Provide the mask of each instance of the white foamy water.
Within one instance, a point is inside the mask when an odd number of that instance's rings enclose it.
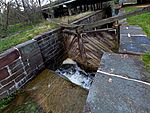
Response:
[[[93,79],[95,73],[94,72],[90,73],[87,73],[79,67],[78,66],[74,61],[70,59],[66,59],[63,63],[60,68],[55,71],[57,73],[63,76],[69,80],[73,83],[78,85],[84,88],[89,90],[90,87],[92,83]]]

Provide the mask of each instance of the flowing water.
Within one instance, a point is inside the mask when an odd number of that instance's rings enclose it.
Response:
[[[57,73],[61,75],[72,82],[73,83],[82,87],[88,90],[89,90],[90,87],[92,83],[95,73],[96,72],[86,72],[80,68],[77,64],[77,63],[72,60],[68,58],[69,59],[66,59],[60,67],[60,68],[55,71]]]
[[[66,59],[60,67],[59,69],[58,69],[54,72],[47,69],[42,72],[32,80],[25,85],[23,89],[23,92],[17,94],[15,98],[5,109],[1,110],[0,109],[0,113],[82,113],[86,100],[88,93],[88,89],[90,88],[94,75],[94,73],[88,73],[81,69],[75,62],[70,59]]]

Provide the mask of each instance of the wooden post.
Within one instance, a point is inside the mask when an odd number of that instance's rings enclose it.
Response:
[[[102,5],[103,2],[100,2],[100,4],[101,10],[103,8]]]
[[[93,4],[94,12],[96,10],[95,5],[96,4]]]
[[[97,3],[96,2],[97,10],[99,9],[99,4]]]
[[[89,5],[87,3],[86,7],[87,5],[87,12],[89,9]]]
[[[80,5],[80,12],[82,12],[82,5]]]
[[[77,14],[78,10],[77,12],[77,6],[74,7],[75,14]]]
[[[93,7],[91,3],[90,6],[90,10],[93,11]]]
[[[70,17],[72,15],[71,11],[71,7],[72,6],[68,5],[68,12]]]
[[[84,12],[87,10],[86,5],[82,5],[84,6]]]

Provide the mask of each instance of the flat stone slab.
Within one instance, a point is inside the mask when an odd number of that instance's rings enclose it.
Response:
[[[150,39],[149,39],[145,36],[132,36],[129,38],[128,36],[122,35],[121,34],[120,39],[121,44],[127,43],[136,44],[149,44],[150,46]]]
[[[97,72],[87,98],[86,104],[84,109],[84,113],[150,113],[150,84],[148,83],[132,79],[127,78],[120,76],[107,73],[103,73]]]
[[[141,56],[133,55],[122,54],[108,53],[104,53],[101,59],[100,65],[98,70],[101,71],[114,74],[119,75],[126,77],[135,79],[145,81],[149,80],[148,79],[148,73],[144,68],[144,64],[143,64]]]
[[[120,39],[119,52],[122,53],[138,54],[150,53],[150,39],[147,38],[146,34],[142,31],[141,27],[137,26],[121,26],[120,29]]]
[[[137,45],[139,44],[121,44],[119,48],[119,53],[123,53],[136,54],[140,54],[138,55],[143,54],[150,53],[150,45],[143,44]]]
[[[134,35],[145,35],[146,37],[146,35],[142,29],[142,28],[137,25],[123,25],[125,26],[120,26],[120,34],[128,34],[128,32],[131,36]]]

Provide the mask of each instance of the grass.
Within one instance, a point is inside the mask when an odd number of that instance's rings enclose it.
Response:
[[[150,12],[147,13],[135,16],[128,18],[127,19],[128,24],[131,25],[138,25],[142,28],[149,38],[150,38]],[[124,11],[128,12],[139,8],[141,7],[129,7],[124,9],[126,10]]]
[[[150,82],[150,54],[145,54],[141,56],[143,57],[142,58],[145,68],[149,73],[149,77],[148,78]]]
[[[148,38],[150,38],[150,12],[143,14],[128,18],[127,19],[128,24],[131,25],[138,25],[143,29],[146,34],[147,34]],[[142,54],[142,59],[145,67],[148,72],[150,73],[150,58],[150,54],[144,54],[143,56]],[[124,9],[126,10],[124,11],[128,12],[139,8],[141,7],[129,7]],[[149,75],[149,81],[150,79],[150,74]]]
[[[22,95],[24,95],[22,96],[24,100],[24,102],[28,101],[27,102],[31,101],[31,97],[27,96],[25,99],[24,96],[28,94],[27,93],[27,92],[22,89],[20,89],[14,93],[9,95],[4,99],[3,98],[0,102],[0,112],[7,112],[5,111],[9,112],[13,113],[13,112],[17,113],[15,112],[20,113],[26,113],[30,111],[31,113],[35,113],[32,111],[36,111],[36,113],[40,113],[41,112],[37,111],[37,108],[35,103],[33,102],[29,103],[25,105],[24,105],[22,101],[21,102],[19,105],[17,102],[21,101],[17,98],[17,96]],[[12,102],[15,98],[16,100],[16,98],[19,100]],[[7,110],[8,108],[8,111]]]
[[[41,22],[36,24],[31,25],[25,24],[23,27],[21,24],[9,25],[8,27],[8,31],[2,30],[0,30],[0,37],[1,37],[10,33],[15,33],[21,31],[28,30],[26,29],[31,29],[37,26],[39,26],[42,21]]]
[[[26,41],[31,39],[39,34],[40,34],[42,33],[58,27],[58,26],[57,24],[49,23],[50,24],[45,24],[39,27],[37,27],[31,30],[25,31],[21,33],[16,34],[2,39],[0,39],[0,50],[2,53],[2,51],[14,46],[18,44]]]
[[[67,23],[71,23],[79,19],[87,16],[95,12],[93,11],[89,11],[87,12],[81,13],[77,15],[69,16],[58,18],[56,19]]]
[[[14,98],[14,95],[10,94],[12,95],[9,95],[6,99],[2,99],[0,102],[0,110],[1,110],[7,106]]]
[[[16,95],[20,93],[24,93],[23,89],[21,88],[18,91],[16,91],[13,94],[10,94],[5,99],[0,100],[0,110],[4,109],[5,107],[7,107],[8,105],[15,98]],[[1,112],[1,111],[0,111]]]
[[[10,27],[10,31],[12,32],[16,32],[24,30],[33,28],[32,30],[28,30],[20,33],[14,34],[16,35],[9,36],[5,38],[0,39],[0,53],[1,53],[6,50],[12,47],[16,46],[16,45],[31,39],[40,34],[48,31],[59,27],[57,24],[52,23],[47,20],[46,21],[42,21],[41,23],[33,25],[31,25],[21,28],[21,25],[18,24],[13,26],[8,26]],[[61,20],[62,21],[71,23],[72,22],[84,17],[93,13],[95,12],[84,12],[86,13],[77,14],[79,15],[68,16],[60,18],[57,18],[57,20]]]

